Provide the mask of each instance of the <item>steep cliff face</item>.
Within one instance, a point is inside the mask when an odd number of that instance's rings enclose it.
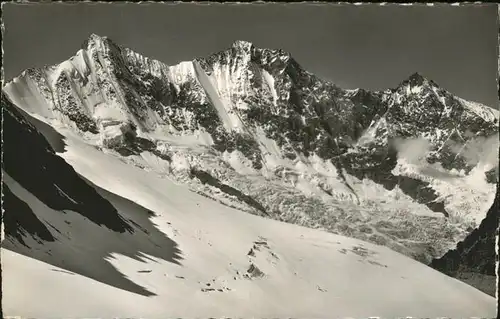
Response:
[[[450,250],[443,257],[432,260],[431,267],[436,269],[472,285],[481,290],[493,296],[496,294],[496,263],[497,259],[496,252],[496,236],[498,236],[499,214],[500,209],[499,204],[499,193],[498,188],[494,202],[480,226],[476,229],[457,245],[456,249]]]
[[[442,255],[481,222],[494,197],[494,176],[498,165],[498,147],[489,147],[498,143],[498,112],[486,106],[460,99],[418,73],[412,75],[395,89],[373,92],[361,89],[345,90],[304,70],[289,53],[279,50],[257,48],[249,42],[237,41],[227,49],[207,57],[170,66],[119,46],[107,38],[92,35],[74,57],[56,66],[28,70],[5,86],[3,91],[14,104],[56,127],[68,128],[104,151],[116,151],[129,163],[167,175],[214,199],[249,212],[347,235],[381,244],[425,262]]]

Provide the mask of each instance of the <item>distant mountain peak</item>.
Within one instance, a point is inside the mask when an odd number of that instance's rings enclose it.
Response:
[[[265,52],[273,52],[274,55],[280,56],[284,57],[288,59],[292,56],[291,55],[290,53],[282,49],[270,48],[264,48],[255,46],[253,43],[245,40],[237,40],[232,43],[231,48],[248,53],[252,53],[252,51]]]
[[[106,36],[102,36],[94,33],[92,33],[84,42],[81,48],[84,49],[88,49],[91,47],[103,48],[107,47],[111,47],[119,49],[124,49],[126,48],[122,46],[114,41],[110,38]]]
[[[408,77],[407,81],[414,85],[422,85],[426,83],[426,82],[430,82],[425,76],[418,72],[414,72]]]
[[[425,76],[421,73],[417,72],[414,72],[408,77],[403,81],[400,83],[399,87],[404,87],[409,85],[412,87],[416,87],[421,86],[426,87],[430,87],[434,86],[435,87],[439,87],[437,83]]]
[[[86,41],[90,43],[95,42],[100,42],[109,41],[110,39],[106,36],[101,36],[94,33],[92,33],[87,39]]]
[[[416,72],[412,73],[409,77],[409,79],[414,80],[425,80],[426,78],[425,76],[418,72]]]
[[[82,47],[82,49],[86,49],[90,47],[90,46],[94,46],[98,43],[102,43],[108,40],[109,40],[109,38],[105,36],[101,36],[94,33],[93,33],[83,42]]]
[[[88,39],[97,40],[101,40],[109,38],[106,36],[101,36],[95,33],[91,33],[89,37],[88,38]]]
[[[231,46],[232,48],[239,49],[249,50],[253,45],[251,42],[243,40],[237,40],[233,42]]]

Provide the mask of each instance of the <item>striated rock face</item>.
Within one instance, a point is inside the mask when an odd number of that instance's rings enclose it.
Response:
[[[91,35],[74,57],[56,66],[28,70],[2,88],[11,103],[53,125],[70,128],[90,143],[116,151],[131,163],[167,175],[214,199],[246,211],[293,223],[319,228],[381,244],[426,263],[444,254],[481,222],[494,197],[498,160],[498,112],[486,106],[460,99],[416,72],[395,88],[375,93],[363,89],[345,90],[306,71],[289,53],[279,50],[258,48],[246,41],[236,41],[227,49],[211,55],[171,66],[121,47],[105,37]]]

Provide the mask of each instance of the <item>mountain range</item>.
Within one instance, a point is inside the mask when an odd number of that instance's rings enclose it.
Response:
[[[448,289],[456,281],[433,271],[427,264],[493,295],[491,280],[495,255],[491,240],[495,215],[492,211],[498,182],[498,110],[456,96],[417,72],[395,87],[384,91],[345,90],[306,71],[290,54],[281,50],[261,49],[246,41],[235,41],[229,48],[206,57],[171,65],[143,56],[104,37],[92,34],[73,57],[57,65],[28,69],[1,89],[4,114],[4,210],[4,248],[9,251],[8,262],[15,263],[26,257],[143,296],[163,295],[148,288],[152,282],[126,273],[141,263],[159,259],[177,266],[199,260],[220,271],[220,262],[233,259],[233,248],[225,245],[239,235],[259,237],[248,226],[267,228],[266,239],[253,238],[252,248],[243,254],[252,261],[246,271],[232,269],[247,279],[268,278],[273,282],[256,285],[267,294],[281,286],[272,281],[297,276],[295,257],[327,261],[330,265],[351,255],[383,271],[390,266],[388,260],[399,259],[431,277]],[[473,246],[486,235],[484,259],[469,262],[467,271],[485,280],[465,280],[448,261],[454,250]],[[289,233],[304,229],[309,235],[304,249],[313,249],[312,255],[302,256],[284,243],[292,238],[274,232]],[[219,248],[219,253],[198,252],[204,249],[189,241],[187,253],[173,239],[180,228],[183,234]],[[341,247],[334,258],[314,249],[326,236],[334,236]],[[456,298],[484,298],[484,305],[491,304],[491,298],[461,287]],[[302,309],[306,315],[320,314],[329,307],[312,302]],[[255,314],[294,314],[271,304]],[[225,280],[221,287],[206,284],[201,292],[226,291],[230,287]],[[192,265],[182,277],[206,274]],[[229,307],[236,299],[216,297],[220,305]],[[377,274],[383,280],[397,285],[389,273]],[[405,257],[367,258],[380,254]],[[206,235],[218,228],[220,238]],[[178,220],[176,228],[164,218]],[[258,292],[254,286],[239,289]],[[201,305],[212,301],[200,297]],[[334,250],[331,242],[322,248]],[[436,312],[451,310],[445,305]],[[318,285],[314,291],[329,290]],[[36,305],[30,315],[42,309]],[[352,307],[338,311],[347,314]]]

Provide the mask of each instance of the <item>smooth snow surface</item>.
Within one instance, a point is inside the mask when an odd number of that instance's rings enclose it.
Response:
[[[42,97],[36,85],[29,77],[23,75],[13,79],[13,80],[5,85],[2,89],[15,105],[22,105],[25,111],[43,116],[45,118],[50,119],[54,118],[54,114],[51,111],[52,108],[48,105],[47,101]]]
[[[407,317],[495,317],[495,299],[459,281],[444,275],[422,264],[386,248],[346,237],[263,218],[230,208],[192,192],[186,188],[158,175],[124,163],[117,157],[99,151],[68,131],[61,131],[67,138],[67,152],[60,154],[78,173],[98,186],[137,203],[156,213],[157,217],[151,217],[153,223],[176,243],[182,257],[180,265],[153,257],[140,261],[115,253],[105,259],[130,280],[157,295],[148,297],[118,289],[10,251],[2,249],[3,290],[3,309],[5,314],[39,318],[128,317],[161,318],[171,317],[192,318],[224,317],[235,318],[265,317],[270,318],[365,318],[376,315],[384,318]],[[263,272],[263,277],[246,278],[245,274],[252,264]],[[85,250],[77,243],[67,246],[68,250]],[[98,267],[93,263],[86,263],[83,267]]]

